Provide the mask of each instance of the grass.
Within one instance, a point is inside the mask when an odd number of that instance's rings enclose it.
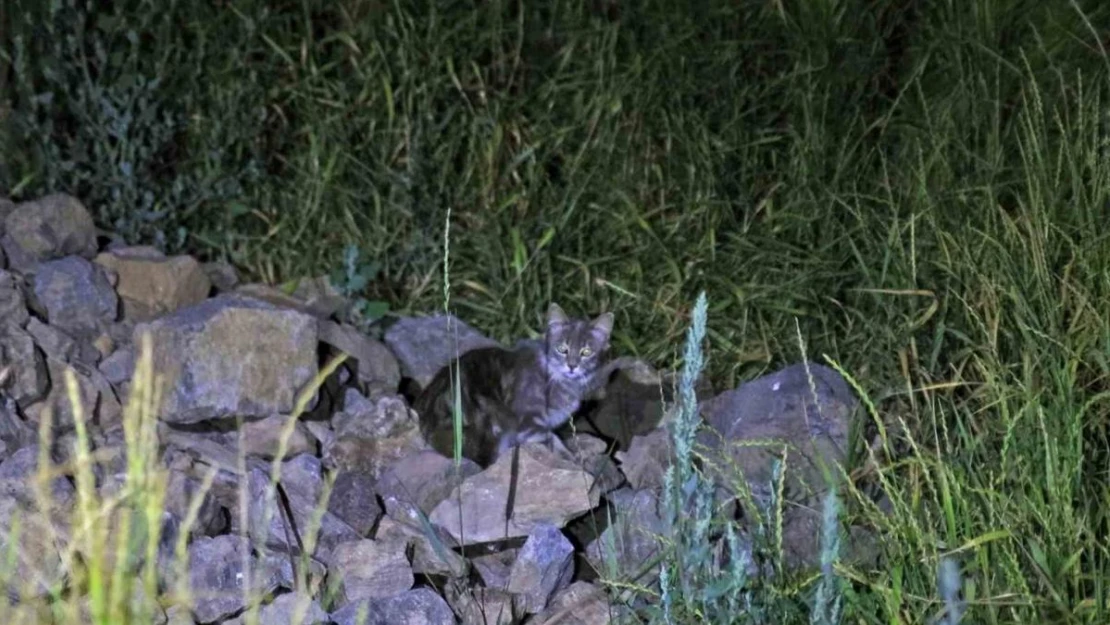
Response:
[[[1110,190],[1107,30],[1110,8],[1099,2],[1010,0],[921,4],[899,0],[820,2],[433,3],[429,2],[171,2],[156,12],[140,0],[118,2],[89,16],[92,2],[15,0],[3,8],[0,192],[22,199],[65,189],[87,200],[103,226],[207,258],[225,257],[272,283],[340,268],[350,245],[381,268],[363,296],[403,312],[441,309],[442,228],[450,208],[451,302],[454,312],[501,340],[537,331],[547,302],[555,299],[572,311],[614,310],[616,349],[675,367],[697,294],[707,293],[706,375],[722,389],[810,354],[847,372],[863,400],[868,448],[857,447],[839,499],[842,518],[872,525],[882,538],[883,569],[858,570],[839,562],[842,623],[919,623],[940,614],[957,572],[966,623],[1104,623],[1110,621],[1108,394],[1110,374],[1110,244],[1104,229]],[[774,589],[768,619],[814,604],[812,584]],[[888,513],[864,495],[876,487],[888,495]]]

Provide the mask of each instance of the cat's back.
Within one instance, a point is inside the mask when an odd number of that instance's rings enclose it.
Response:
[[[463,456],[482,464],[488,462],[498,443],[490,424],[500,416],[497,409],[504,404],[510,392],[520,354],[516,351],[497,346],[481,348],[470,351],[442,367],[425,389],[419,395],[413,405],[425,436],[430,445],[444,455],[451,456],[454,440],[454,416],[456,382],[464,428]]]
[[[522,339],[509,348],[499,346],[479,348],[468,352],[459,359],[459,367],[463,375],[482,380],[501,380],[521,370],[536,368],[542,358],[543,342],[536,339]],[[452,367],[443,367],[440,373],[445,375]]]
[[[452,360],[440,369],[418,396],[412,407],[423,416],[432,417],[440,403],[452,393],[457,376],[461,387],[460,391],[464,398],[475,395],[483,395],[495,392],[505,371],[512,368],[516,356],[513,351],[500,346],[491,346],[471,350]]]

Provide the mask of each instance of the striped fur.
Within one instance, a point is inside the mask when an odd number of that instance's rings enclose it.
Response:
[[[562,443],[553,432],[570,419],[605,368],[603,362],[608,349],[613,319],[610,312],[593,319],[569,319],[557,304],[549,308],[545,334],[542,339],[521,341],[511,349],[496,347],[473,350],[441,369],[414,403],[425,436],[434,449],[448,456],[453,454],[454,432],[453,428],[454,380],[459,375],[463,429],[463,455],[484,467],[493,463],[502,453],[521,443],[541,441],[562,449]]]

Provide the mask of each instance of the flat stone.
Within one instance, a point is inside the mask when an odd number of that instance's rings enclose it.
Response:
[[[277,597],[270,603],[262,607],[259,613],[259,625],[329,625],[330,621],[328,614],[322,609],[318,602],[310,596],[299,593],[285,593]]]
[[[33,288],[36,300],[44,309],[48,323],[79,339],[93,339],[117,318],[119,306],[118,297],[104,269],[76,255],[44,262],[39,265],[33,280]]]
[[[151,334],[154,368],[166,382],[160,418],[171,423],[188,424],[216,418],[257,417],[292,413],[298,395],[317,374],[316,350],[318,345],[315,320],[296,311],[280,309],[257,301],[220,296],[135,327],[135,344],[146,333]]]
[[[395,596],[383,599],[367,599],[349,603],[331,614],[332,621],[339,625],[456,625],[455,617],[446,601],[431,589],[425,588],[417,588]]]
[[[393,597],[412,588],[414,577],[406,553],[406,544],[402,541],[376,541],[371,538],[337,544],[333,549],[327,562],[330,575],[341,583],[346,601],[356,601],[362,599]]]
[[[826,486],[820,466],[822,461],[831,469],[842,462],[850,425],[850,416],[856,406],[856,401],[846,382],[832,369],[815,363],[803,364],[799,363],[749,382],[701,403],[701,410],[707,426],[698,436],[698,442],[708,450],[709,457],[730,477],[740,471],[752,486],[759,488],[769,484],[772,477],[772,461],[787,444],[787,489],[806,497],[823,492]],[[718,479],[723,484],[729,481]]]
[[[45,397],[49,384],[49,378],[45,360],[40,352],[36,349],[32,336],[17,325],[0,322],[0,363],[10,367],[3,387],[6,394],[10,396],[20,408],[24,408]]]
[[[412,379],[422,387],[426,387],[436,373],[454,359],[473,349],[500,346],[498,342],[486,337],[464,322],[451,315],[408,317],[399,319],[386,331],[384,340],[400,363],[402,375]]]
[[[518,481],[512,515],[507,528],[505,516],[511,474],[512,454],[506,454],[486,470],[467,479],[434,509],[430,517],[432,522],[444,528],[460,544],[469,545],[528,535],[540,524],[550,524],[561,528],[570,520],[596,507],[599,501],[599,493],[590,474],[549,450],[541,444],[527,444],[520,447]]]
[[[118,277],[116,288],[120,298],[123,318],[139,321],[147,321],[182,308],[201,302],[207,297],[212,288],[211,282],[198,261],[190,256],[176,256],[168,258],[149,248],[123,248],[100,254],[96,259],[96,263],[114,272]]]
[[[7,255],[11,267],[20,271],[27,271],[38,263],[71,255],[91,259],[97,252],[96,229],[91,215],[81,202],[72,196],[61,194],[46,195],[34,201],[24,202],[8,208],[1,228],[0,243]]]
[[[21,282],[12,274],[6,271],[0,270],[0,318],[11,325],[23,326],[27,323],[29,316],[26,299],[23,291]]]
[[[382,343],[367,336],[351,325],[322,320],[320,324],[320,341],[351,357],[348,362],[356,363],[358,381],[364,385],[371,395],[396,393],[401,381],[401,372],[399,363],[391,351]]]
[[[551,525],[541,524],[534,527],[512,567],[507,590],[521,596],[523,609],[528,613],[535,613],[543,610],[554,593],[569,585],[574,572],[573,563],[574,547],[559,530]]]

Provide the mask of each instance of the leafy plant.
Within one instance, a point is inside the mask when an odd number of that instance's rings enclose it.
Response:
[[[343,267],[334,272],[329,279],[342,295],[352,300],[352,306],[350,313],[354,322],[364,328],[372,324],[386,315],[390,311],[388,302],[377,300],[368,300],[360,295],[372,281],[378,277],[382,267],[380,263],[372,261],[359,263],[360,253],[358,247],[352,244],[345,247]]]

